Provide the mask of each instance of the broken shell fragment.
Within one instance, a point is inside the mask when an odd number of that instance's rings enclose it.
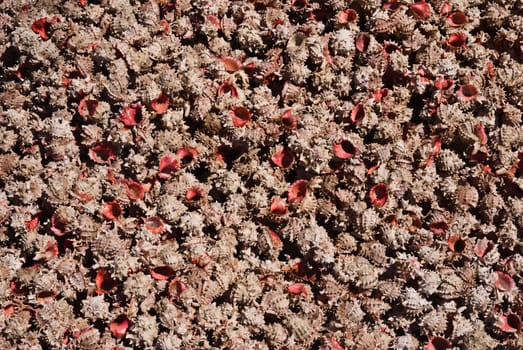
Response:
[[[504,292],[511,292],[516,288],[516,284],[513,278],[509,275],[505,273],[497,271],[498,272],[494,272],[494,284],[497,289]]]
[[[486,238],[477,241],[475,246],[474,248],[474,252],[478,257],[482,257],[486,254],[493,250],[495,246],[494,245],[491,241]]]
[[[294,153],[290,149],[286,147],[282,147],[280,151],[273,154],[271,158],[272,162],[276,165],[282,168],[287,169],[291,167],[294,162],[294,157],[295,159]]]
[[[158,267],[152,268],[149,270],[152,277],[157,280],[166,280],[174,276],[176,272],[175,271],[174,269],[169,266],[160,266]]]
[[[157,113],[155,114],[161,115],[165,113],[168,109],[170,101],[169,96],[168,96],[162,92],[161,92],[159,97],[151,101],[151,108]]]
[[[380,183],[375,185],[370,189],[369,193],[369,197],[372,205],[379,207],[383,207],[386,203],[388,199],[388,190],[387,185],[383,183]]]
[[[129,318],[125,314],[121,314],[112,321],[109,326],[110,331],[114,337],[118,338],[122,338],[126,335],[127,331],[131,326],[132,324]]]
[[[252,114],[247,108],[239,106],[235,106],[230,112],[230,115],[232,119],[233,125],[238,127],[243,126],[249,122],[251,121],[252,115]]]
[[[179,165],[177,160],[173,157],[166,155],[167,156],[163,156],[160,160],[159,169],[157,176],[162,179],[167,179],[171,177],[178,169]]]
[[[52,23],[48,22],[47,18],[43,17],[38,19],[34,21],[31,27],[32,30],[36,33],[40,35],[41,39],[45,41],[49,39],[51,24]]]
[[[297,180],[289,187],[288,194],[288,202],[291,203],[298,203],[302,201],[305,197],[307,193],[308,181],[304,180]]]
[[[107,202],[103,204],[102,213],[106,219],[111,220],[115,220],[121,217],[122,213],[122,209],[119,203],[115,201],[111,201],[113,202]]]

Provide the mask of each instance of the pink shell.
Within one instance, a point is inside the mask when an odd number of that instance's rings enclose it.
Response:
[[[154,217],[149,217],[145,219],[144,224],[145,229],[153,234],[157,234],[161,233],[164,229],[164,224],[161,218],[157,216],[152,216]]]
[[[339,24],[346,24],[350,22],[356,21],[358,18],[358,13],[353,9],[347,9],[342,11],[338,12],[337,16],[337,20]]]
[[[509,312],[505,314],[501,314],[498,318],[496,325],[498,327],[503,331],[509,333],[513,333],[518,332],[520,331],[522,327],[522,323],[520,317],[516,314],[512,313],[514,312],[509,311]]]
[[[479,89],[477,87],[472,84],[465,84],[460,86],[460,88],[457,92],[457,97],[463,101],[470,101],[476,99],[479,93]]]
[[[462,253],[465,248],[465,241],[461,239],[462,238],[458,235],[453,235],[449,237],[448,241],[448,245],[450,250],[455,253]]]
[[[161,92],[160,96],[152,101],[151,104],[151,108],[159,115],[164,114],[167,110],[169,106],[170,100],[168,96],[162,92]]]
[[[142,113],[141,106],[138,102],[134,104],[130,104],[132,105],[125,107],[120,115],[120,121],[122,121],[125,126],[134,126],[138,125],[143,122],[143,117]]]
[[[302,201],[305,197],[307,192],[308,182],[309,181],[303,180],[297,180],[289,187],[288,194],[288,202],[291,203],[298,203]]]
[[[365,115],[365,111],[364,106],[362,103],[359,103],[355,106],[354,106],[351,112],[350,117],[351,122],[355,123],[359,123],[360,122],[364,119]]]
[[[125,314],[121,314],[112,321],[109,326],[110,331],[114,337],[118,338],[122,338],[125,336],[128,329],[132,324],[130,320]]]
[[[149,270],[152,277],[157,280],[166,280],[174,276],[176,271],[169,266],[160,266],[158,267],[152,268]]]
[[[271,158],[272,162],[276,165],[282,168],[287,169],[291,167],[294,162],[295,157],[294,153],[290,149],[286,147],[282,147],[282,149],[278,152],[274,153]]]
[[[218,97],[219,97],[227,93],[230,93],[231,96],[236,98],[238,97],[238,93],[236,87],[231,83],[227,82],[223,82],[219,87],[217,93]]]
[[[424,345],[423,350],[443,350],[447,349],[451,347],[451,343],[447,340],[444,338],[437,336],[436,337],[432,337],[430,338],[428,343]]]
[[[464,48],[467,42],[467,38],[466,35],[462,32],[457,32],[450,35],[447,41],[447,43],[450,47],[455,48]]]
[[[247,108],[239,106],[235,106],[230,112],[230,115],[232,119],[233,123],[233,125],[238,127],[243,126],[249,122],[250,122],[252,118],[252,114]]]
[[[294,113],[292,109],[289,109],[285,111],[281,117],[281,122],[283,126],[287,129],[292,130],[296,129],[298,124],[298,119],[296,115]]]
[[[119,218],[122,214],[122,209],[119,203],[115,201],[111,201],[113,202],[107,202],[103,204],[102,213],[106,219],[110,220],[114,220]]]
[[[242,68],[242,64],[241,61],[233,57],[228,56],[224,56],[220,60],[224,65],[226,71],[229,72],[234,72]]]
[[[431,10],[429,4],[424,1],[420,1],[410,5],[410,8],[413,13],[418,17],[422,19],[427,19],[431,14]]]
[[[355,156],[356,155],[358,151],[356,147],[348,140],[342,140],[342,141],[333,145],[333,152],[336,157],[342,159],[348,159]]]
[[[126,180],[125,182],[126,192],[128,197],[132,200],[134,200],[143,199],[148,189],[147,186],[145,186],[139,183],[132,180]]]
[[[386,203],[388,199],[388,189],[387,185],[383,183],[380,183],[375,185],[370,189],[369,193],[369,197],[372,205],[379,207],[383,207]]]
[[[117,285],[117,283],[106,270],[100,268],[97,272],[95,279],[95,283],[97,290],[95,291],[99,294],[108,293],[115,289]]]
[[[191,201],[194,202],[199,200],[203,198],[203,193],[204,193],[203,189],[196,187],[192,187],[187,190],[186,195],[185,197],[187,201]]]
[[[368,33],[362,32],[360,33],[359,33],[356,39],[356,49],[361,52],[363,53],[367,51],[369,46],[371,37],[370,36]]]
[[[287,291],[292,294],[306,296],[307,294],[307,292],[305,288],[305,285],[301,283],[295,283],[288,286]]]
[[[101,142],[92,147],[89,151],[89,155],[90,159],[97,163],[104,164],[108,164],[117,157],[114,153],[110,144],[105,142]]]
[[[167,156],[168,155],[164,156],[160,159],[159,171],[157,175],[159,178],[163,179],[167,179],[171,177],[178,169],[179,165],[177,160],[173,157]]]
[[[516,284],[512,277],[506,273],[500,272],[499,271],[494,273],[494,284],[497,289],[501,291],[507,292],[511,292],[512,291],[516,288]]]
[[[186,166],[190,164],[194,159],[197,154],[199,153],[196,148],[190,146],[186,146],[177,150],[176,154],[180,160],[182,166]]]
[[[447,18],[447,23],[449,23],[449,25],[453,27],[457,27],[465,25],[467,22],[467,16],[461,12],[459,11],[455,11],[450,14]]]
[[[274,198],[271,204],[270,209],[271,214],[279,215],[283,215],[287,214],[288,211],[287,206],[283,199],[279,198],[281,197],[277,197],[275,198]]]
[[[49,35],[48,32],[49,32],[51,28],[51,23],[47,22],[47,18],[43,17],[38,19],[34,21],[31,27],[32,30],[36,33],[40,35],[41,39],[45,41],[49,39]]]
[[[96,111],[96,109],[98,105],[98,101],[84,98],[79,103],[77,110],[80,115],[85,118],[90,117],[92,117]]]

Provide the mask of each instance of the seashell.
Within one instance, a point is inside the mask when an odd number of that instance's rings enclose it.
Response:
[[[229,113],[232,119],[232,122],[234,126],[239,127],[243,126],[248,123],[252,120],[252,114],[247,108],[239,106],[235,106]]]
[[[520,317],[512,312],[510,310],[508,313],[500,314],[495,325],[499,328],[504,332],[509,333],[515,333],[520,331],[522,327],[522,323]]]
[[[369,197],[371,204],[377,207],[383,207],[387,202],[389,196],[388,193],[388,187],[385,183],[380,183],[375,185],[369,190]]]
[[[430,265],[436,266],[440,266],[444,261],[445,260],[445,256],[441,251],[441,250],[428,246],[423,246],[418,248],[418,256],[420,260]]]
[[[263,333],[269,345],[275,348],[277,348],[285,344],[289,337],[289,333],[285,327],[279,323],[274,323],[270,324],[263,325]]]
[[[464,240],[459,236],[461,235],[453,235],[448,238],[448,246],[450,250],[454,253],[460,254],[461,253],[465,250],[466,244],[465,240]]]
[[[502,272],[497,271],[499,272],[494,272],[494,284],[497,289],[503,292],[509,292],[509,293],[515,290],[516,286],[515,282],[511,276]]]
[[[305,346],[307,346],[313,343],[315,339],[314,335],[315,333],[311,323],[307,318],[293,315],[286,319],[285,324],[290,334],[295,338],[297,342]]]
[[[456,153],[451,150],[447,149],[443,149],[440,153],[436,159],[436,164],[439,170],[445,173],[451,174],[456,172],[461,169],[464,165],[464,163]]]
[[[361,302],[362,309],[374,320],[379,320],[385,313],[391,309],[391,305],[384,301],[380,299],[374,298],[363,298]]]
[[[166,179],[171,178],[172,175],[178,170],[179,164],[177,160],[175,158],[168,155],[164,156],[160,158],[159,170],[157,176],[161,179]]]
[[[189,146],[184,147],[177,150],[176,155],[180,160],[180,165],[183,167],[189,166],[194,161],[196,157],[199,153],[197,149],[193,147]]]
[[[446,300],[453,299],[457,298],[461,296],[464,290],[466,290],[463,279],[456,274],[450,271],[443,271],[441,277],[441,283],[438,288],[437,295]]]
[[[301,203],[307,194],[307,190],[309,183],[308,181],[304,180],[297,180],[289,187],[288,194],[288,203]],[[272,204],[271,206],[271,213],[272,211]]]
[[[447,41],[447,44],[449,48],[456,50],[465,48],[465,47],[467,43],[467,37],[465,33],[461,32],[455,32],[450,35]]]
[[[454,197],[456,206],[460,208],[465,209],[471,207],[476,207],[478,203],[479,198],[479,194],[476,188],[472,186],[468,185],[464,185],[462,186],[458,186]]]
[[[363,104],[362,103],[358,103],[360,104],[355,105],[352,110],[350,114],[350,119],[352,123],[358,123],[362,122],[365,117],[365,109]]]
[[[120,314],[120,315],[116,317],[113,321],[111,321],[109,325],[109,329],[112,335],[117,338],[124,338],[128,330],[132,325],[132,323],[128,317],[124,314]]]
[[[463,84],[465,85],[460,85],[460,87],[456,94],[461,101],[470,101],[474,100],[478,97],[479,93],[479,90],[475,85],[471,84]]]
[[[360,245],[360,251],[361,255],[369,259],[377,265],[386,265],[388,258],[386,254],[386,246],[378,242],[362,242]]]
[[[429,342],[424,345],[423,349],[426,350],[443,350],[451,348],[452,344],[449,341],[442,337],[437,336],[433,336],[429,338]]]
[[[161,115],[165,113],[169,107],[170,100],[169,96],[161,92],[159,96],[153,100],[151,102],[151,108],[157,113],[155,114]]]
[[[369,289],[373,288],[377,285],[379,276],[381,271],[370,263],[367,259],[357,256],[339,256],[335,266],[335,270],[336,274],[341,281],[346,283],[349,282],[354,283],[356,287],[363,289]]]
[[[459,11],[454,11],[449,14],[446,19],[448,24],[452,27],[459,27],[464,26],[467,22],[468,21],[467,17],[463,12]]]
[[[419,2],[412,3],[409,7],[410,9],[418,18],[425,19],[429,18],[431,14],[431,9],[429,4],[424,1],[417,1]]]
[[[380,296],[384,299],[390,302],[396,301],[401,297],[402,291],[402,282],[395,280],[385,280],[379,282],[376,288],[379,292]]]
[[[98,294],[111,293],[117,286],[117,281],[112,278],[110,274],[106,270],[102,269],[98,269],[95,280],[96,287],[96,291]]]
[[[123,212],[121,207],[119,203],[115,201],[111,201],[113,202],[107,202],[103,204],[102,213],[106,219],[111,220],[116,220],[120,218],[122,216]]]
[[[132,126],[136,126],[142,123],[143,121],[142,108],[140,104],[139,103],[135,103],[125,107],[121,113],[119,118],[122,123],[126,126],[128,127]]]
[[[410,316],[415,317],[420,315],[424,312],[433,308],[430,302],[422,297],[414,288],[407,287],[404,294],[402,304],[406,312]]]

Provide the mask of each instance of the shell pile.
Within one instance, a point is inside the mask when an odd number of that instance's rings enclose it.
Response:
[[[523,306],[522,279],[523,187],[523,2],[508,0],[235,0],[69,0],[0,0],[0,339],[1,349],[522,349]]]

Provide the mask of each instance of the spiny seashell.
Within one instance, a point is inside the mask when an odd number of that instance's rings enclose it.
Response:
[[[479,198],[479,194],[476,188],[467,184],[467,185],[458,186],[456,190],[454,198],[455,198],[455,203],[457,207],[465,209],[471,207],[476,207],[478,203]]]
[[[402,304],[405,309],[406,313],[410,316],[415,316],[419,315],[428,310],[432,309],[431,303],[420,295],[415,289],[408,287],[405,290],[405,294],[403,298]]]
[[[340,256],[336,262],[335,267],[336,274],[341,281],[354,283],[358,287],[364,289],[369,289],[375,287],[378,282],[378,278],[380,274],[380,269],[369,263],[367,259],[359,256],[350,256]]]
[[[386,247],[378,242],[364,242],[360,244],[360,251],[363,256],[369,259],[377,265],[383,265],[387,262],[388,258],[386,254]]]
[[[278,347],[284,344],[288,340],[289,336],[289,332],[284,326],[279,323],[273,323],[271,324],[266,324],[263,328],[263,333],[269,345],[274,347]]]
[[[446,257],[441,250],[430,246],[423,246],[418,249],[418,255],[420,259],[421,260],[429,265],[438,266],[442,264]]]
[[[402,289],[402,283],[399,281],[389,280],[385,280],[379,282],[376,288],[379,292],[382,298],[390,302],[396,301],[401,297]]]
[[[463,167],[464,163],[456,153],[451,150],[447,149],[443,149],[440,153],[436,158],[436,162],[438,169],[445,173],[451,174],[459,170]]]
[[[454,299],[462,295],[463,291],[465,290],[465,286],[463,280],[456,274],[451,271],[447,271],[443,270],[441,277],[441,283],[438,288],[437,295],[447,300],[450,299]]]
[[[376,320],[380,319],[384,314],[392,308],[390,304],[380,299],[374,298],[363,298],[361,301],[361,306],[364,311],[372,318]]]
[[[311,323],[307,318],[294,315],[287,317],[285,324],[291,335],[301,344],[308,345],[312,344],[315,339],[314,335],[315,333],[314,329]]]

